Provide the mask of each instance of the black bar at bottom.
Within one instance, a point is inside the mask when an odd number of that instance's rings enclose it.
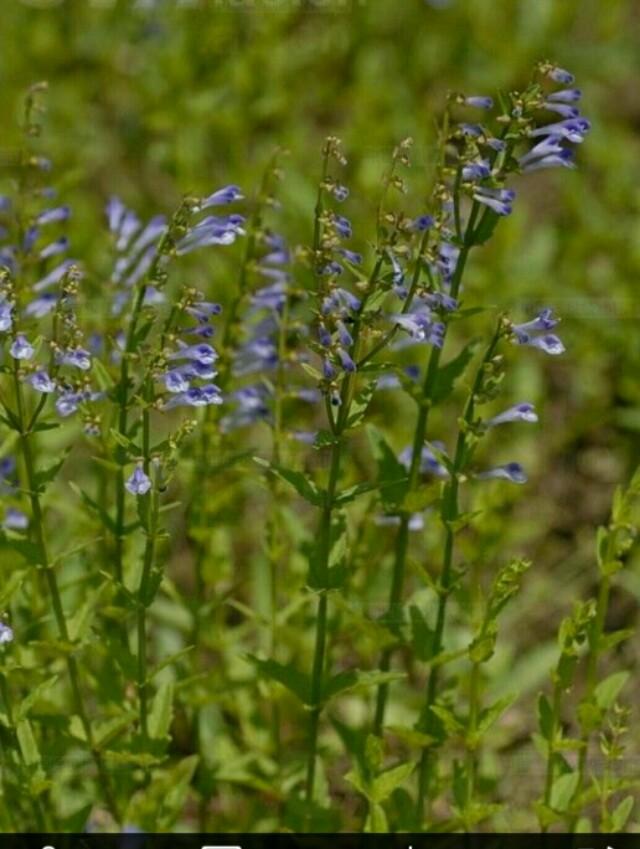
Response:
[[[301,834],[172,834],[162,833],[84,834],[0,834],[0,849],[640,849],[640,834],[487,834]]]

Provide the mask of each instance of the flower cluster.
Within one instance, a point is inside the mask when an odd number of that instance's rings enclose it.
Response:
[[[55,407],[59,415],[65,417],[75,412],[86,402],[97,397],[90,384],[91,354],[84,346],[83,334],[78,325],[75,302],[82,277],[78,264],[67,256],[70,239],[60,229],[72,216],[68,205],[50,205],[57,193],[50,186],[39,186],[40,178],[52,168],[49,162],[33,156],[30,161],[36,173],[23,200],[29,210],[26,226],[24,222],[24,209],[17,211],[9,198],[0,198],[1,236],[5,243],[0,251],[0,260],[4,266],[0,283],[0,333],[9,335],[8,354],[13,361],[17,376],[41,395],[56,395]],[[95,425],[88,415],[84,425],[90,429]],[[49,317],[52,323],[44,328],[43,323]]]

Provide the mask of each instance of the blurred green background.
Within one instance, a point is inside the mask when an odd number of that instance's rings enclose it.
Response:
[[[352,189],[348,210],[361,248],[371,236],[382,175],[395,144],[408,135],[415,139],[408,205],[417,214],[429,192],[430,146],[448,89],[484,95],[525,85],[535,62],[547,58],[573,71],[583,92],[583,109],[594,129],[578,153],[578,171],[539,173],[519,181],[515,213],[498,228],[497,237],[472,260],[465,287],[469,304],[508,306],[521,321],[537,306],[552,305],[563,318],[562,335],[568,350],[560,361],[535,355],[514,357],[508,390],[514,401],[531,400],[540,407],[541,427],[505,434],[495,460],[522,459],[533,481],[515,505],[495,488],[480,496],[500,516],[503,509],[514,519],[485,529],[488,550],[516,549],[534,560],[527,594],[512,619],[527,653],[515,641],[501,657],[496,689],[508,678],[533,691],[543,682],[553,658],[552,633],[574,598],[592,591],[596,575],[592,556],[595,525],[605,521],[614,484],[626,479],[640,458],[640,3],[629,0],[336,0],[208,0],[137,2],[130,0],[4,0],[0,38],[0,114],[4,115],[1,146],[5,167],[17,145],[21,98],[30,83],[49,80],[45,148],[53,160],[62,197],[74,207],[74,248],[79,256],[101,260],[106,242],[95,239],[106,197],[115,191],[141,213],[170,212],[185,191],[204,192],[236,182],[250,194],[275,147],[289,149],[282,191],[281,228],[295,244],[309,242],[320,149],[326,133],[342,137],[349,160],[345,181]],[[630,569],[614,598],[611,627],[631,625],[640,595],[640,572]],[[222,268],[219,279],[208,281],[209,290],[224,302],[233,280]],[[397,417],[398,445],[408,439],[412,421]],[[632,643],[620,663],[638,669]]]

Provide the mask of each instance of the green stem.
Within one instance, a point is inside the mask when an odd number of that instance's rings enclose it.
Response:
[[[32,526],[36,544],[39,551],[41,567],[44,572],[56,624],[61,640],[66,643],[70,642],[69,632],[54,566],[49,558],[44,525],[44,520],[30,440],[30,433],[27,429],[21,382],[16,361],[14,369],[14,380],[22,453],[26,471],[32,515]],[[76,710],[80,718],[87,744],[97,769],[105,800],[116,821],[120,823],[120,816],[118,807],[102,755],[96,744],[80,685],[79,669],[75,655],[69,654],[66,659],[68,674]]]
[[[480,680],[481,664],[473,661],[469,681],[469,711],[467,723],[466,781],[465,798],[465,810],[469,809],[474,798],[477,774],[477,745],[474,739],[476,732],[480,706]]]
[[[279,590],[279,571],[282,567],[281,560],[282,551],[280,509],[281,497],[278,479],[274,476],[269,479],[271,494],[271,509],[267,534],[267,545],[269,564],[270,596],[269,647],[269,656],[275,659],[278,641],[277,619]],[[282,461],[283,413],[283,396],[285,392],[287,345],[287,337],[290,303],[287,295],[279,320],[278,337],[278,362],[274,390],[274,405],[272,439],[272,464],[279,465]],[[278,702],[274,693],[271,712],[271,720],[273,744],[276,762],[280,763],[281,749],[280,715]]]
[[[23,789],[29,786],[28,770],[20,746],[17,741],[15,734],[15,723],[12,702],[7,681],[4,675],[0,673],[0,692],[4,705],[9,726],[12,732],[13,740],[13,745],[16,751],[20,764],[19,770],[20,776],[20,782]],[[36,830],[41,833],[45,833],[49,830],[44,810],[39,796],[34,797],[30,794],[28,794],[33,809],[34,821],[36,825]]]
[[[340,470],[342,447],[342,436],[348,422],[355,384],[355,373],[348,373],[342,382],[340,411],[335,422],[331,410],[331,405],[327,402],[327,414],[334,438],[332,445],[329,476],[319,533],[319,579],[322,587],[320,591],[315,626],[315,643],[310,696],[311,705],[308,738],[306,784],[305,794],[309,813],[314,794],[319,723],[322,710],[323,683],[327,649],[328,581],[332,538],[332,518]],[[355,318],[352,330],[354,361],[357,362],[361,339],[362,318],[367,301],[379,276],[383,260],[379,256],[369,279],[367,289]],[[313,251],[314,270],[321,245],[322,233],[321,220],[324,208],[323,188],[327,179],[329,154],[327,149],[324,157],[322,175],[315,212]]]
[[[442,347],[432,347],[429,358],[422,390],[422,398],[415,426],[408,483],[408,492],[416,488],[419,478],[423,448],[426,436],[432,397],[436,382],[440,360],[449,326],[445,326]],[[408,551],[410,514],[403,510],[400,516],[400,526],[396,537],[394,561],[391,586],[386,617],[387,621],[396,621],[400,619],[396,614],[402,598],[406,569],[406,563]],[[466,237],[467,243],[461,250],[451,285],[451,296],[457,297],[468,255],[471,248],[470,239],[478,213],[479,206],[475,202],[470,214]],[[373,727],[373,734],[381,735],[388,700],[389,684],[382,684],[378,687]],[[378,669],[383,672],[389,671],[395,646],[391,645],[382,651]],[[414,293],[419,280],[420,264],[419,258],[409,295]],[[422,242],[420,254],[424,251],[426,241]]]
[[[550,807],[551,801],[551,797],[555,776],[555,759],[557,736],[560,723],[560,715],[562,703],[562,686],[557,676],[555,677],[553,693],[551,726],[547,746],[547,759],[543,802],[546,807]],[[542,829],[543,834],[548,830],[548,826],[543,824]]]
[[[141,310],[144,300],[146,285],[141,285],[137,291],[124,349],[122,356],[119,383],[118,416],[117,430],[119,434],[126,437],[128,429],[129,387],[129,363]],[[118,468],[116,475],[116,483],[115,548],[113,565],[115,578],[119,583],[123,583],[124,569],[124,538],[126,497],[124,468],[127,457],[126,449],[119,443],[116,450],[116,461]]]
[[[148,739],[148,692],[147,669],[147,629],[146,614],[149,601],[147,597],[148,583],[153,570],[155,561],[159,503],[159,497],[155,483],[151,492],[143,497],[146,501],[146,515],[147,519],[146,536],[143,560],[143,567],[139,586],[137,612],[137,684],[139,703],[139,716],[141,733],[144,739]],[[145,474],[150,475],[150,409],[146,406],[143,412],[143,463]]]
[[[608,609],[611,590],[611,578],[607,575],[603,575],[600,582],[595,617],[589,640],[589,651],[587,659],[586,682],[586,687],[583,699],[586,703],[591,701],[598,682],[598,663],[601,652],[601,641],[604,634],[606,617]],[[578,780],[574,794],[574,799],[578,798],[584,787],[591,734],[586,729],[581,735],[582,746],[578,758]],[[572,824],[572,831],[575,824],[575,820]],[[613,532],[610,536],[610,541],[613,537]],[[608,562],[609,556],[604,561]],[[608,547],[611,548],[611,541]]]
[[[311,685],[310,702],[311,706],[308,739],[308,753],[306,783],[306,801],[312,803],[314,791],[319,723],[322,708],[321,704],[326,652],[326,638],[328,607],[328,590],[324,589],[320,591],[316,620],[316,633]],[[341,443],[338,436],[332,447],[330,472],[325,504],[322,515],[320,531],[320,563],[319,576],[322,584],[328,583],[329,560],[331,548],[331,528],[333,507],[338,481],[341,456]]]
[[[452,588],[454,574],[453,563],[455,532],[455,522],[459,516],[458,500],[460,476],[467,458],[467,426],[474,421],[476,397],[480,394],[484,379],[485,367],[493,357],[501,332],[501,322],[498,327],[489,345],[478,370],[467,401],[463,417],[463,424],[459,431],[450,479],[444,491],[441,510],[441,520],[445,527],[445,541],[440,581],[438,605],[433,640],[432,657],[436,658],[442,651],[447,608]],[[433,747],[425,747],[422,752],[418,772],[418,792],[416,810],[417,821],[422,822],[425,811],[425,805],[434,768],[435,755]],[[435,715],[431,711],[437,697],[441,665],[436,665],[431,668],[428,681],[425,703],[421,717],[421,725],[426,733],[433,735]],[[461,253],[459,263],[466,261],[466,256]],[[458,268],[455,273],[459,283]]]
[[[138,326],[149,284],[156,277],[160,259],[163,255],[170,237],[168,229],[159,242],[154,261],[145,278],[138,284],[121,362],[118,390],[118,433],[124,437],[128,436],[129,388],[130,375],[129,368],[130,360],[134,352]],[[118,443],[115,460],[118,466],[115,485],[116,490],[115,497],[116,505],[115,520],[114,576],[119,583],[123,583],[124,571],[124,547],[126,507],[126,497],[124,468],[127,458],[127,449]]]

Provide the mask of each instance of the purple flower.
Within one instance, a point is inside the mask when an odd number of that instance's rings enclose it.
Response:
[[[71,267],[75,264],[73,260],[67,259],[56,267],[43,278],[34,284],[33,289],[35,292],[39,292],[56,284],[60,281]]]
[[[460,123],[458,126],[460,131],[462,135],[474,138],[478,138],[484,134],[484,130],[482,126],[477,124],[464,123]]]
[[[472,107],[484,109],[489,109],[493,108],[493,99],[488,96],[469,96],[464,99],[465,104]]]
[[[423,232],[431,228],[434,224],[434,220],[432,216],[428,215],[422,215],[413,220],[410,225],[410,229],[411,229],[417,232]]]
[[[400,525],[400,517],[391,515],[383,515],[375,517],[375,524],[382,527],[394,527]],[[408,530],[412,532],[418,532],[424,530],[424,516],[420,513],[415,513],[411,515],[408,524]]]
[[[0,332],[5,332],[11,330],[13,323],[13,304],[6,300],[0,300]]]
[[[349,354],[341,348],[337,348],[337,354],[341,362],[343,368],[346,372],[351,373],[356,372],[356,366],[353,360]]]
[[[432,292],[424,296],[424,300],[430,307],[443,309],[448,312],[455,311],[458,307],[458,301],[446,293],[440,292]]]
[[[186,406],[201,407],[211,405],[218,405],[223,403],[223,399],[219,387],[212,384],[201,387],[193,387],[185,392],[173,395],[163,406],[163,410],[171,409],[178,406]]]
[[[545,101],[542,105],[546,110],[554,112],[566,119],[571,119],[579,117],[580,113],[578,108],[564,103],[558,103],[551,101]]]
[[[337,185],[333,186],[332,192],[335,198],[339,202],[344,202],[348,198],[349,194],[349,189],[342,185]]]
[[[547,73],[552,80],[563,85],[571,85],[575,79],[574,75],[562,68],[558,67],[552,67]]]
[[[444,449],[443,443],[435,442],[431,444],[426,443],[423,447],[421,452],[420,471],[423,474],[429,474],[441,478],[449,478],[449,472],[445,466],[438,459],[433,449],[437,449],[439,453],[443,453]],[[411,446],[402,451],[398,458],[400,463],[409,470],[411,465],[413,450]]]
[[[29,521],[27,515],[21,511],[15,508],[10,507],[6,509],[4,521],[2,526],[4,529],[17,530],[26,530],[29,525]],[[2,642],[1,637],[0,642]]]
[[[553,329],[559,323],[559,319],[555,318],[551,308],[543,308],[534,319],[528,322],[512,326],[513,330],[516,335],[523,333],[527,334],[533,331],[545,331]]]
[[[31,345],[23,334],[18,334],[16,337],[9,350],[10,355],[17,360],[30,360],[34,355],[35,351],[32,345]]]
[[[244,387],[234,392],[229,396],[229,400],[235,404],[232,412],[221,419],[221,427],[224,432],[247,426],[266,419],[269,415],[269,408],[267,404],[267,399],[269,395],[267,388],[261,385]]]
[[[84,399],[84,394],[70,391],[65,391],[57,398],[55,404],[56,410],[61,417],[67,417],[76,412],[80,404]]]
[[[444,325],[434,320],[431,310],[425,303],[417,301],[408,312],[388,315],[390,320],[409,334],[411,338],[418,342],[426,342],[440,348],[443,341]]]
[[[139,230],[141,226],[140,220],[133,210],[125,210],[118,227],[116,245],[116,249],[121,252],[126,250],[133,237]]]
[[[185,311],[201,322],[207,322],[212,315],[219,315],[222,311],[222,307],[216,303],[207,302],[201,301],[192,306],[187,307]]]
[[[341,303],[348,309],[353,311],[357,311],[360,309],[361,303],[360,299],[344,288],[336,288],[336,294]]]
[[[230,185],[218,190],[207,197],[200,205],[200,209],[205,209],[219,205],[226,205],[244,199],[241,189],[235,185]]]
[[[238,376],[245,375],[258,371],[269,370],[275,368],[278,362],[278,353],[277,348],[273,340],[267,336],[260,336],[247,342],[239,349],[233,365],[233,373]]]
[[[13,641],[14,637],[14,633],[12,629],[7,625],[4,622],[0,621],[0,645],[4,645],[9,643]]]
[[[176,369],[166,372],[161,376],[167,390],[172,393],[181,393],[187,391],[190,387],[190,383],[186,376],[181,369]]]
[[[323,375],[326,380],[333,380],[336,376],[336,371],[330,360],[325,358],[323,362]]]
[[[56,295],[52,293],[46,293],[30,302],[25,308],[24,312],[26,316],[37,318],[41,318],[50,313],[54,309],[58,299]]]
[[[336,261],[331,261],[324,266],[322,270],[322,274],[326,276],[338,276],[342,274],[344,270],[342,266]]]
[[[45,210],[38,215],[36,219],[36,224],[40,226],[67,220],[70,217],[71,213],[70,207],[65,205]]]
[[[517,344],[526,345],[536,348],[550,355],[559,355],[565,352],[565,348],[561,340],[554,334],[543,335],[528,337],[525,335],[517,339]]]
[[[14,458],[10,456],[0,458],[0,479],[6,479],[14,473],[16,469],[16,462]]]
[[[56,384],[46,372],[42,370],[38,370],[30,375],[27,379],[35,390],[44,394],[48,394],[56,390]]]
[[[226,217],[210,216],[202,220],[187,233],[178,243],[176,247],[176,254],[183,255],[202,247],[233,244],[238,236],[244,234],[243,224],[245,220],[243,216],[235,214]]]
[[[530,173],[534,171],[547,168],[564,167],[572,168],[575,167],[573,161],[574,154],[572,150],[568,149],[563,149],[558,153],[542,157],[523,166],[523,173]]]
[[[487,160],[480,160],[478,161],[469,163],[462,168],[462,178],[466,181],[473,181],[485,179],[491,174],[491,166]]]
[[[525,484],[528,479],[523,467],[518,462],[513,462],[496,467],[479,473],[475,476],[480,480],[497,479],[507,480],[518,484]]]
[[[336,323],[340,344],[346,347],[349,347],[353,345],[353,338],[344,324],[340,319]]]
[[[219,355],[215,351],[209,344],[200,344],[189,346],[180,343],[180,348],[169,355],[169,359],[189,359],[196,360],[202,363],[209,364],[215,362]]]
[[[538,417],[532,404],[524,402],[513,406],[488,420],[484,423],[486,427],[493,427],[501,424],[519,421],[534,423],[538,421]]]
[[[53,256],[55,256],[66,251],[69,245],[69,241],[67,237],[61,237],[40,250],[39,257],[41,260],[45,260]]]
[[[287,288],[285,282],[277,282],[270,286],[257,290],[251,298],[251,305],[258,309],[272,310],[278,312],[282,310],[286,301]]]
[[[141,466],[138,466],[127,480],[125,483],[125,488],[133,495],[139,496],[144,495],[151,489],[151,481]]]
[[[351,238],[352,234],[352,226],[350,221],[346,217],[342,216],[335,216],[334,220],[334,224],[337,231],[339,235],[343,238]]]
[[[317,431],[309,431],[295,430],[290,433],[290,437],[299,442],[306,445],[313,446],[315,443],[318,435]]]
[[[115,234],[118,233],[124,217],[126,210],[125,206],[119,198],[113,195],[107,202],[105,210],[110,231]]]
[[[578,89],[566,89],[554,92],[548,95],[547,94],[546,102],[567,103],[571,103],[579,101],[582,96],[582,92]]]
[[[129,249],[129,254],[131,258],[135,257],[144,251],[151,245],[156,245],[159,239],[167,231],[166,219],[164,215],[159,215],[152,218],[137,237]]]
[[[349,263],[356,265],[360,265],[362,262],[362,254],[342,248],[338,250],[338,253],[346,259]]]
[[[560,136],[574,143],[581,143],[584,139],[584,137],[591,127],[590,122],[585,118],[572,118],[563,121],[536,128],[528,133],[532,137],[547,136],[551,135],[556,136]]]
[[[473,197],[476,201],[488,207],[497,214],[503,216],[511,214],[512,210],[512,203],[516,193],[511,190],[499,189],[491,189],[479,187],[474,190]]]
[[[57,362],[60,364],[73,366],[85,371],[91,369],[91,353],[81,348],[75,348],[59,352],[56,357]]]

